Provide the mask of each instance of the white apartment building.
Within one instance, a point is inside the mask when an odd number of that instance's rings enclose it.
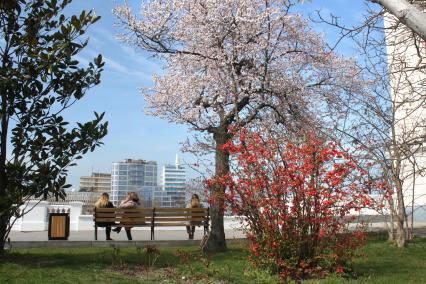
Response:
[[[173,165],[167,164],[163,166],[162,173],[161,178],[162,176],[162,184],[163,190],[168,191],[186,191],[186,171],[185,167],[180,164],[180,160],[178,155],[176,153],[175,164]]]
[[[105,192],[109,193],[111,190],[111,174],[107,173],[92,173],[91,176],[84,176],[80,177],[80,191],[83,192],[96,192],[100,193]]]
[[[426,205],[426,68],[426,46],[424,41],[414,42],[411,31],[403,25],[399,23],[396,29],[389,29],[395,26],[397,20],[393,16],[388,14],[384,18],[385,33],[387,46],[389,79],[391,95],[395,112],[394,122],[395,136],[401,149],[408,152],[415,152],[415,162],[407,157],[403,157],[404,161],[402,167],[401,175],[403,182],[404,194],[405,198],[404,202],[406,206],[411,206],[414,191],[414,206],[417,207]],[[417,68],[422,65],[424,68]]]

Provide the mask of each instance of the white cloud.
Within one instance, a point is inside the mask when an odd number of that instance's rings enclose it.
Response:
[[[126,76],[138,77],[145,80],[151,80],[151,75],[140,71],[136,69],[129,68],[126,66],[110,58],[106,57],[104,57],[105,65],[105,70],[110,70]]]
[[[135,48],[130,47],[116,39],[114,34],[110,30],[100,27],[95,27],[91,32],[90,39],[91,43],[89,44],[90,48],[85,53],[95,58],[101,52],[106,63],[105,70],[109,70],[129,76],[139,77],[146,80],[150,80],[153,73],[161,73],[161,64],[152,59],[147,59],[148,54],[144,54],[135,50]],[[97,52],[92,48],[96,46]]]
[[[160,62],[157,62],[153,59],[148,59],[148,54],[140,54],[142,53],[136,51],[135,48],[130,48],[132,47],[126,46],[124,43],[120,45],[120,49],[122,50],[123,54],[127,55],[132,61],[133,62],[139,65],[140,67],[145,68],[151,70],[151,73],[160,73],[162,69],[161,66]]]

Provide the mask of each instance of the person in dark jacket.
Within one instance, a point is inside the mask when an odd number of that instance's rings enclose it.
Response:
[[[109,194],[107,193],[102,193],[100,197],[96,203],[95,202],[95,207],[98,208],[114,208],[114,206],[109,200]],[[100,222],[96,224],[100,227],[105,227],[106,236],[106,240],[112,240],[110,236],[111,232],[111,226],[115,224],[116,223],[110,222]]]
[[[194,239],[195,227],[196,226],[200,226],[202,225],[202,221],[188,221],[186,227],[189,238],[190,239]],[[197,194],[193,194],[191,198],[190,204],[188,204],[187,208],[202,208],[199,197]]]

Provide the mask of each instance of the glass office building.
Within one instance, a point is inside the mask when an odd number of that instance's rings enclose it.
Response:
[[[118,205],[126,196],[128,192],[133,191],[143,195],[141,197],[144,201],[145,195],[148,197],[150,190],[152,193],[157,185],[157,163],[153,161],[127,159],[122,162],[115,162],[112,164],[111,181],[111,198],[110,198],[114,205]]]
[[[182,190],[155,190],[153,193],[153,207],[164,207],[168,208],[175,207],[186,207],[185,198],[185,194],[186,192]]]

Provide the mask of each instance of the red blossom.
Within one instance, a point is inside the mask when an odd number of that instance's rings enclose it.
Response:
[[[367,193],[374,187],[388,190],[386,184],[370,182],[367,178],[366,172],[357,166],[356,162],[348,153],[337,150],[337,145],[308,134],[304,142],[279,144],[272,136],[242,130],[239,136],[239,142],[232,141],[226,144],[226,149],[236,157],[236,170],[230,175],[214,178],[208,181],[210,186],[221,185],[227,187],[228,192],[225,196],[233,211],[244,216],[247,227],[247,237],[252,243],[251,251],[255,257],[253,261],[259,265],[272,265],[271,269],[279,271],[280,275],[297,279],[305,277],[310,278],[309,274],[324,271],[344,271],[344,264],[350,263],[356,249],[364,240],[363,235],[357,230],[349,232],[345,230],[350,211],[375,206],[374,201]],[[291,262],[301,258],[298,252],[309,251],[312,255],[304,255],[301,262]],[[344,241],[340,239],[342,231],[346,232]]]

